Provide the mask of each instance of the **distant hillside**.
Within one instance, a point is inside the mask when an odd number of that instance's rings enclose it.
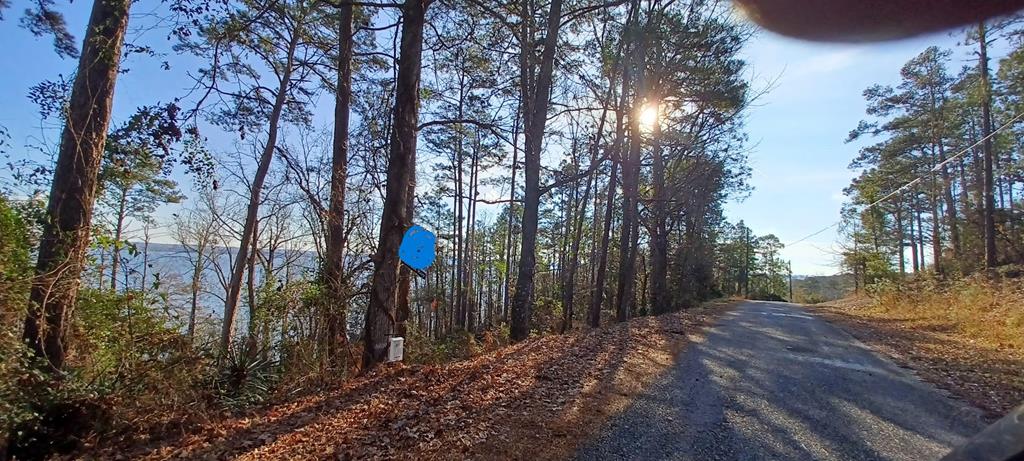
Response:
[[[829,276],[808,276],[800,278],[794,277],[793,286],[793,296],[795,302],[810,304],[825,302],[843,298],[854,292],[854,281],[852,275],[846,274],[840,274]]]

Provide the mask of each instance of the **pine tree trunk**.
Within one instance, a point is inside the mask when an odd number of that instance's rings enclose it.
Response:
[[[302,34],[297,30],[292,32],[292,37],[288,45],[287,56],[278,86],[274,104],[268,122],[268,130],[266,142],[257,166],[257,170],[253,178],[252,187],[242,234],[232,269],[225,305],[220,342],[220,353],[225,356],[231,349],[237,317],[237,310],[241,294],[243,277],[245,273],[250,249],[255,243],[255,232],[263,186],[269,171],[277,141],[279,130],[279,124],[287,97],[288,89],[291,83],[291,76],[294,65],[294,54]]]
[[[561,21],[562,0],[552,0],[548,17],[544,47],[529,114],[529,122],[525,129],[526,147],[524,152],[525,172],[524,184],[525,188],[521,248],[516,287],[512,305],[512,324],[510,329],[512,340],[519,341],[528,338],[532,306],[536,258],[536,247],[539,211],[540,192],[540,159],[552,81],[555,53]],[[529,49],[524,49],[522,53],[529,53]]]
[[[410,290],[412,279],[412,272],[405,264],[400,264],[399,271],[399,282],[397,294],[397,298],[394,335],[400,337],[406,337],[408,332],[408,322],[411,316],[411,305]],[[405,221],[408,227],[412,225],[414,215],[415,193],[415,174],[407,189],[407,203]]]
[[[30,305],[24,322],[23,339],[36,356],[45,358],[53,370],[63,369],[67,346],[65,337],[80,285],[80,278],[88,246],[99,171],[109,124],[114,92],[131,2],[124,0],[96,0],[93,5],[68,107],[68,114],[62,134],[47,210],[47,218],[39,244],[37,264],[30,294]]]
[[[328,357],[332,366],[339,367],[342,359],[341,349],[348,343],[347,316],[348,302],[344,277],[345,252],[347,244],[347,235],[345,229],[347,180],[349,124],[351,97],[351,88],[353,44],[353,6],[342,4],[339,8],[338,43],[339,47],[337,80],[335,90],[335,115],[333,136],[331,189],[327,221],[326,252],[324,275],[328,290],[327,323],[327,345]]]
[[[393,333],[396,305],[398,296],[400,264],[397,253],[404,233],[408,226],[407,215],[409,204],[409,187],[415,180],[415,166],[419,97],[419,87],[422,55],[423,31],[428,0],[406,0],[403,6],[400,54],[398,65],[394,119],[388,162],[387,180],[377,249],[374,259],[374,266],[364,331],[363,370],[369,370],[386,359],[389,335]]]
[[[932,227],[931,231],[932,243],[932,249],[934,264],[934,271],[939,274],[943,273],[945,269],[942,259],[941,217],[939,211],[939,205],[936,192],[938,188],[934,176],[932,178],[932,187],[929,196],[930,211],[932,215]]]
[[[985,242],[985,268],[994,268],[997,264],[996,240],[994,215],[995,211],[993,166],[994,158],[992,141],[989,136],[992,132],[991,103],[991,90],[988,65],[986,24],[983,22],[979,24],[979,65],[982,88],[982,127],[984,167],[983,192],[984,199],[983,210],[983,222]]]
[[[669,197],[666,190],[665,163],[660,144],[660,139],[661,132],[660,121],[656,121],[652,133],[652,155],[653,159],[652,166],[653,200],[652,207],[653,222],[651,240],[650,257],[651,261],[650,288],[651,310],[655,315],[667,312],[671,309],[667,292],[668,246],[667,208]]]
[[[588,314],[588,322],[591,327],[596,328],[600,325],[600,311],[604,300],[611,232],[617,183],[617,172],[622,154],[622,146],[625,135],[625,126],[624,119],[626,110],[628,89],[631,81],[631,68],[626,62],[622,67],[622,83],[620,89],[620,99],[617,104],[614,140],[611,147],[611,166],[607,188],[607,197],[602,230],[594,288],[594,293]],[[628,36],[624,36],[624,43]]]
[[[616,294],[616,321],[623,322],[630,318],[636,283],[636,249],[638,238],[638,200],[641,146],[641,128],[638,114],[642,107],[646,89],[644,76],[646,64],[645,48],[642,43],[632,54],[637,60],[635,71],[636,79],[630,121],[630,141],[628,150],[622,163],[623,175],[623,213],[620,236],[620,262],[617,293]]]
[[[513,244],[514,207],[516,192],[516,176],[519,150],[517,146],[513,146],[511,172],[509,200],[508,211],[508,217],[506,225],[505,256],[505,270],[503,283],[502,304],[502,321],[507,323],[511,297],[512,250]],[[517,110],[517,126],[518,120],[521,116],[521,109],[523,105],[521,100],[519,110]],[[518,133],[515,129],[512,140],[518,138]]]

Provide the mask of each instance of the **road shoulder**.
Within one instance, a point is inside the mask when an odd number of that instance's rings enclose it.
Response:
[[[980,409],[990,423],[1024,401],[1024,352],[1010,349],[995,349],[986,346],[957,330],[956,325],[921,322],[909,316],[877,315],[861,303],[836,303],[836,305],[811,305],[804,308],[841,328],[872,349],[952,396]]]

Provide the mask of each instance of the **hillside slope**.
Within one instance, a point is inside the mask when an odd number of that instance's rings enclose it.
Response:
[[[676,355],[732,304],[718,303],[685,312],[641,318],[607,328],[567,335],[535,338],[479,357],[443,366],[393,366],[346,383],[336,390],[290,401],[241,417],[231,418],[193,433],[144,444],[97,449],[85,455],[102,458],[153,459],[187,458],[192,459],[342,459],[355,458],[452,459],[500,457],[518,459],[566,457],[610,415],[622,410],[631,398],[671,365]]]

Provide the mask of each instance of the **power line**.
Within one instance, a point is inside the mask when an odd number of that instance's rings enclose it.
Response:
[[[840,224],[841,220],[833,223],[826,227],[821,229],[798,240],[794,242],[787,244],[786,247],[789,247],[800,243],[816,236]]]
[[[1021,112],[1007,122],[991,132],[991,133],[965,148],[956,154],[937,164],[930,169],[928,173],[934,173],[939,171],[950,162],[964,155],[991,138],[995,135],[1019,120],[1024,117],[1024,112]],[[921,176],[905,184],[879,199],[865,206],[865,210],[870,209],[887,200],[899,194],[905,190],[923,181],[925,177]],[[838,220],[828,226],[817,231],[791,243],[786,245],[788,247],[798,244],[841,224],[842,220]]]

